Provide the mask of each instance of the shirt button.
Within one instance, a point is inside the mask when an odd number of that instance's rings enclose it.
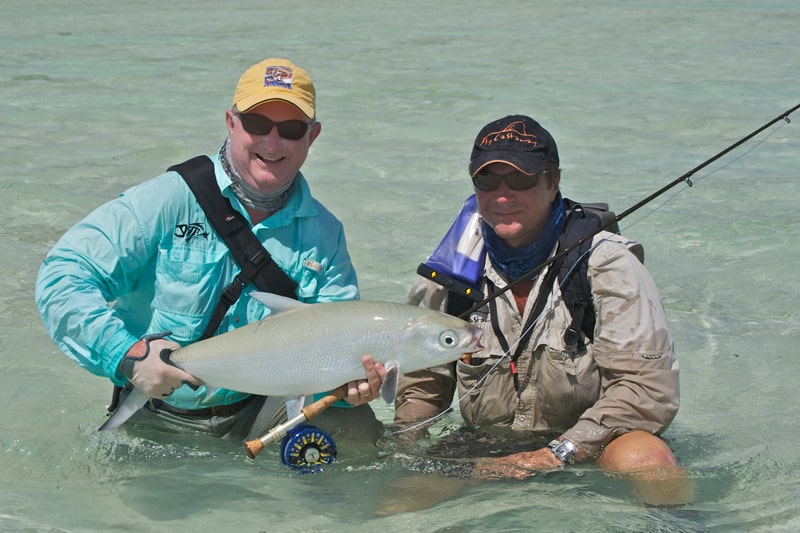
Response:
[[[234,316],[233,318],[233,322],[238,324],[240,320],[241,319],[237,316]]]

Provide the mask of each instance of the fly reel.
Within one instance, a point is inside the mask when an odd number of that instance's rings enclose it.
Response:
[[[334,462],[336,458],[336,445],[331,435],[319,428],[306,424],[301,424],[288,432],[282,439],[280,452],[282,463],[302,473],[315,473],[321,471],[324,465]]]

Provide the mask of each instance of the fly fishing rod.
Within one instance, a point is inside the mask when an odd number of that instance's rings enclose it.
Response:
[[[463,319],[503,294],[521,282],[531,278],[535,274],[574,250],[599,233],[611,227],[618,222],[682,182],[686,182],[687,186],[692,186],[691,178],[694,174],[746,142],[777,122],[784,120],[788,123],[790,122],[789,116],[800,108],[800,103],[776,117],[697,166],[616,216],[605,224],[589,233],[538,265],[530,269],[504,287],[489,295],[458,316]]]

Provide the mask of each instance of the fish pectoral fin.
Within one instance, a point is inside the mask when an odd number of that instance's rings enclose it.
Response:
[[[286,419],[285,402],[283,397],[275,396],[266,396],[264,402],[255,420],[252,424],[245,441],[248,441],[262,437],[270,430],[283,423]]]
[[[115,429],[126,421],[136,412],[143,407],[149,398],[145,393],[134,387],[122,403],[117,409],[99,429],[101,431],[106,431]]]
[[[294,299],[267,292],[254,291],[248,294],[254,299],[258,301],[270,309],[272,315],[295,309],[301,308],[310,305]]]
[[[385,367],[387,372],[386,376],[381,385],[380,392],[381,396],[387,404],[393,404],[395,399],[399,377],[399,364],[394,361],[390,361],[385,364]]]
[[[302,396],[294,398],[288,398],[285,400],[287,419],[290,420],[301,414],[301,411],[304,406],[305,400],[305,396]]]
[[[219,389],[219,387],[212,386],[207,384],[204,384],[205,388],[205,400],[209,400]]]

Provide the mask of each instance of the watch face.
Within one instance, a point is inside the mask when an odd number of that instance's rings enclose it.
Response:
[[[565,440],[563,441],[553,441],[548,445],[559,460],[565,463],[573,463],[573,457],[577,451],[576,447],[569,441]]]

